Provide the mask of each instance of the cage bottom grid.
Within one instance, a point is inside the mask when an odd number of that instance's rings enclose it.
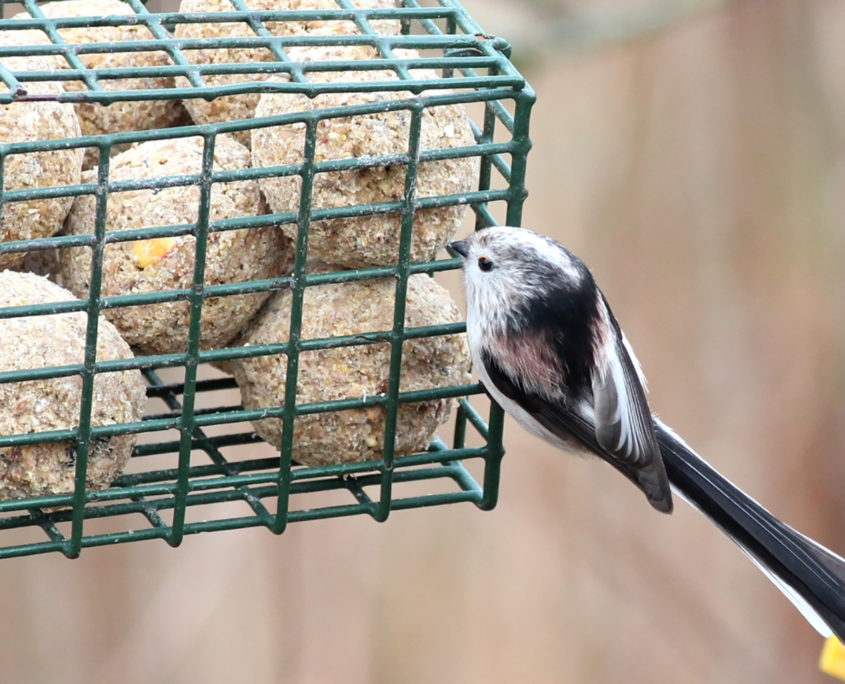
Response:
[[[0,549],[0,558],[56,551],[74,558],[84,548],[157,538],[178,546],[185,535],[259,526],[280,534],[288,523],[364,514],[381,521],[392,511],[466,502],[487,510],[495,505],[502,450],[488,440],[490,432],[487,424],[466,397],[459,399],[451,447],[438,437],[431,442],[428,451],[397,457],[388,472],[392,487],[387,500],[380,498],[380,487],[386,471],[381,460],[312,467],[293,465],[288,474],[280,471],[280,455],[245,426],[236,424],[215,431],[195,428],[191,442],[190,465],[185,473],[174,467],[151,468],[144,463],[179,450],[178,439],[137,444],[128,468],[107,490],[88,492],[83,507],[28,506],[20,501],[0,502],[0,530],[6,537],[7,545]],[[181,383],[165,383],[155,371],[146,371],[149,396],[164,400],[175,417],[180,413]],[[197,396],[236,387],[230,378],[217,378],[198,382]],[[255,447],[255,453],[243,449]]]

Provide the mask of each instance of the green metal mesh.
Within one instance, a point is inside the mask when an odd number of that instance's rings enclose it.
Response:
[[[492,404],[485,420],[467,398],[482,391],[476,384],[400,393],[399,378],[403,339],[463,332],[464,324],[404,328],[405,294],[409,275],[458,269],[457,258],[412,264],[409,259],[412,216],[421,207],[462,203],[472,207],[478,227],[504,222],[518,226],[526,193],[524,184],[532,90],[510,62],[507,42],[487,35],[457,2],[444,0],[428,5],[410,0],[397,9],[357,9],[347,0],[337,0],[337,9],[302,11],[249,11],[240,0],[232,0],[232,12],[210,14],[150,13],[139,0],[128,0],[127,16],[45,19],[34,1],[23,3],[32,19],[0,21],[0,45],[4,29],[38,28],[51,37],[51,45],[0,48],[0,56],[60,54],[71,68],[61,71],[9,71],[0,66],[0,76],[10,91],[0,94],[0,104],[46,97],[28,93],[27,85],[34,81],[81,80],[87,89],[50,97],[62,101],[111,102],[165,98],[210,98],[233,93],[284,91],[313,95],[330,91],[408,90],[421,97],[263,118],[155,130],[0,145],[0,171],[11,154],[74,147],[99,148],[98,181],[79,185],[2,191],[0,204],[45,197],[92,195],[97,198],[97,224],[93,234],[0,243],[0,253],[86,246],[94,253],[89,299],[83,301],[0,308],[0,318],[83,310],[89,318],[83,364],[0,373],[0,383],[64,376],[81,377],[82,405],[77,429],[0,436],[0,447],[66,440],[76,442],[76,489],[69,494],[0,502],[0,557],[57,551],[74,558],[85,547],[158,537],[176,547],[188,533],[257,526],[281,533],[289,522],[364,513],[381,522],[394,510],[469,501],[486,510],[497,503],[503,414]],[[359,160],[315,161],[314,152],[317,123],[326,118],[367,113],[386,108],[407,110],[413,121],[406,154],[368,159],[368,165],[400,164],[406,166],[406,194],[397,202],[314,210],[308,204],[316,173],[352,168]],[[375,277],[394,276],[396,294],[392,329],[360,335],[314,340],[299,339],[304,288],[317,284]],[[395,265],[306,275],[309,223],[320,219],[398,211],[402,217],[401,242]],[[371,406],[383,406],[387,415],[384,457],[375,461],[316,467],[291,464],[294,419],[299,415]],[[103,251],[109,243],[188,234],[198,237],[192,288],[101,297]],[[389,385],[384,395],[304,404],[296,404],[297,364],[301,351],[388,341],[391,347]],[[271,345],[199,350],[199,320],[205,298],[289,287],[294,295],[290,338]],[[295,269],[284,278],[219,285],[204,285],[205,245],[209,233],[285,223],[298,225]],[[97,315],[105,309],[176,300],[190,301],[191,319],[186,353],[137,356],[134,360],[96,361]],[[211,169],[216,135],[302,121],[308,132],[303,164],[222,172]],[[199,185],[201,196],[197,223],[107,232],[104,223],[108,196],[127,189]],[[204,138],[204,164],[200,174],[130,182],[109,180],[109,153],[113,145],[193,135]],[[292,174],[303,178],[299,211],[218,221],[209,217],[209,191],[214,183]],[[248,410],[220,397],[236,386],[230,378],[204,379],[201,369],[212,362],[262,354],[287,354],[288,370],[283,404],[268,410]],[[192,65],[184,53],[199,41],[174,39],[171,32],[176,23],[224,21],[247,21],[255,35],[215,40],[217,46],[266,46],[276,62]],[[139,423],[98,426],[90,424],[94,375],[129,368],[141,369],[148,383],[148,415]],[[393,442],[398,404],[442,397],[459,397],[456,423],[448,443],[438,436],[425,452],[396,457]],[[355,63],[354,69],[391,69],[396,77],[390,81],[311,83],[307,68],[349,69],[349,63],[305,64],[288,61],[285,48],[295,45],[342,43],[376,46],[380,58]],[[420,161],[472,155],[481,159],[477,189],[457,195],[415,198],[414,179]],[[476,145],[420,152],[418,136],[422,109],[452,103],[464,104],[472,117]],[[95,439],[126,432],[140,433],[130,466],[106,491],[88,491],[85,486],[89,447]],[[146,24],[155,39],[129,43],[66,44],[56,30],[67,27],[135,24]],[[86,69],[78,57],[88,52],[165,49],[172,63],[161,67]],[[353,20],[361,33],[349,36],[272,36],[263,23],[304,19]],[[112,78],[139,78],[163,75],[185,75],[190,87],[152,90],[104,90],[101,83]],[[284,419],[280,455],[243,449],[259,442],[248,421],[269,415]],[[285,73],[288,82],[249,81],[221,87],[208,86],[203,77],[219,73]],[[370,22],[385,18],[402,20],[401,35],[376,35]],[[414,80],[414,68],[436,69],[438,79]],[[397,58],[396,48],[419,49],[420,59]],[[178,381],[166,378],[179,368]]]

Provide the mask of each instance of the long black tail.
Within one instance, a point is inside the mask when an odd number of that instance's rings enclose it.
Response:
[[[845,560],[782,522],[713,469],[667,427],[655,419],[657,435],[668,477],[674,491],[706,515],[734,541],[793,603],[810,623],[824,636],[834,633],[845,642]]]

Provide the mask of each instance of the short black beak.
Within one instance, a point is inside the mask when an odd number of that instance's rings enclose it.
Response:
[[[461,256],[465,258],[468,256],[468,244],[464,241],[454,241],[449,243],[448,242],[448,247],[455,252]]]

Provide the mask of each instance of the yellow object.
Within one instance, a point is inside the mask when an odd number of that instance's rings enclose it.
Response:
[[[819,665],[820,670],[826,674],[839,679],[845,681],[845,645],[834,634],[826,639],[825,643],[820,656]]]
[[[176,242],[175,237],[163,237],[137,241],[134,243],[133,248],[136,260],[141,268],[145,268],[162,258],[173,246]]]

